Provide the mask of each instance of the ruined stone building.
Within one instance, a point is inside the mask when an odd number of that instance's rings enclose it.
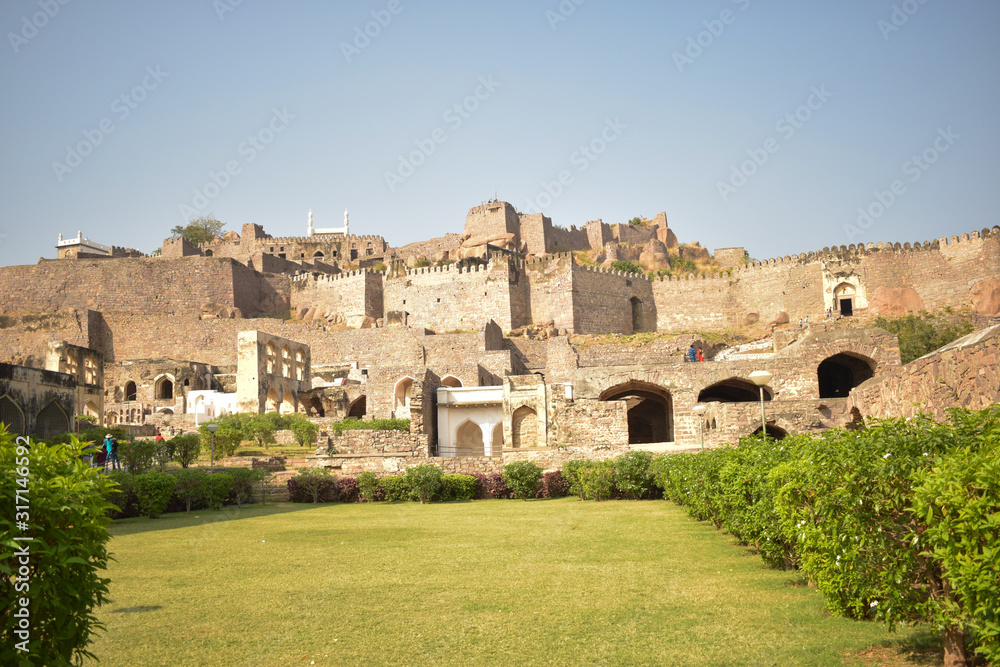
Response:
[[[742,247],[716,250],[711,274],[654,276],[607,269],[610,258],[631,253],[651,261],[708,260],[707,250],[679,243],[664,214],[640,224],[557,227],[544,215],[522,215],[507,203],[493,201],[470,209],[463,232],[396,249],[377,236],[351,236],[349,227],[313,229],[304,237],[273,238],[252,223],[200,247],[169,238],[158,256],[83,253],[84,245],[33,265],[0,268],[0,376],[0,417],[32,433],[47,405],[56,405],[69,419],[85,411],[108,423],[189,425],[233,410],[299,412],[323,425],[346,417],[411,419],[410,433],[359,431],[329,436],[330,455],[316,460],[349,474],[366,469],[392,474],[418,459],[438,461],[449,470],[495,470],[507,460],[530,457],[549,468],[572,456],[614,456],[631,448],[672,451],[726,443],[763,428],[773,435],[821,431],[874,415],[902,414],[914,395],[933,411],[949,405],[975,406],[1000,399],[998,329],[988,329],[933,358],[902,366],[896,338],[866,323],[871,315],[954,309],[971,313],[985,328],[1000,321],[1000,227],[914,244],[869,244],[835,247],[748,264]],[[714,341],[719,332],[740,333],[749,342],[731,347]],[[762,391],[748,379],[755,369],[774,375]],[[708,363],[686,362],[689,346],[702,347]],[[51,363],[68,379],[37,375]]]

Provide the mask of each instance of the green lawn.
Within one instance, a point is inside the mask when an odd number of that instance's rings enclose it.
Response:
[[[104,665],[329,665],[381,664],[516,665],[838,665],[869,647],[925,643],[926,634],[907,630],[891,635],[880,626],[829,617],[816,591],[802,585],[795,573],[764,569],[759,559],[707,524],[691,521],[683,510],[665,501],[596,503],[564,499],[539,501],[483,501],[450,504],[286,505],[167,515],[155,520],[129,519],[112,525],[111,603],[98,612],[108,629],[92,648]]]

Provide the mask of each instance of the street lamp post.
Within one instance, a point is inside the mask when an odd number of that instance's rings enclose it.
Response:
[[[767,371],[754,371],[749,376],[750,380],[759,387],[760,395],[761,416],[762,426],[762,436],[766,438],[766,425],[764,407],[764,386],[772,379],[773,374]]]
[[[209,423],[206,427],[209,431],[211,435],[210,463],[210,473],[214,468],[214,436],[220,425],[213,423]]]
[[[704,422],[703,417],[709,408],[703,404],[698,404],[694,406],[693,411],[697,416],[699,420],[699,428],[701,439],[701,450],[704,451]]]

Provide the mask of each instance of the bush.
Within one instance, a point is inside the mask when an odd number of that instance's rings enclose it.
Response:
[[[83,664],[85,658],[97,658],[86,648],[96,633],[105,628],[95,617],[95,610],[107,601],[109,579],[102,577],[109,558],[107,550],[109,515],[114,506],[106,499],[114,492],[114,478],[83,464],[81,442],[71,438],[68,444],[47,444],[14,437],[0,425],[0,501],[5,509],[0,515],[0,531],[5,537],[0,543],[0,602],[4,611],[0,635],[0,665],[40,665]],[[14,614],[22,598],[29,601],[31,636],[18,636]],[[16,505],[29,504],[28,530],[16,527]],[[28,503],[16,492],[26,490],[17,480],[26,477],[15,472],[27,472]],[[18,553],[23,545],[30,545],[30,557],[20,564]],[[28,582],[15,582],[22,566],[27,569]],[[34,542],[14,542],[14,536],[31,536]]]
[[[157,471],[153,471],[135,476],[134,481],[134,489],[139,502],[140,511],[141,515],[152,519],[157,517],[165,511],[171,499],[177,480],[171,475]]]
[[[391,430],[405,432],[409,432],[411,423],[410,419],[381,419],[361,420],[352,418],[348,418],[340,422],[334,422],[328,427],[328,431],[334,432],[339,435],[345,431],[352,430]]]
[[[174,495],[183,502],[187,513],[190,513],[193,504],[202,499],[205,493],[206,475],[204,471],[193,469],[183,469],[176,474],[176,484],[173,491]]]
[[[563,497],[568,495],[570,485],[568,480],[561,471],[544,472],[535,497],[546,498],[556,498]]]
[[[261,472],[246,468],[232,468],[227,471],[231,478],[230,498],[236,501],[238,507],[250,501],[254,487]]]
[[[579,469],[577,473],[584,497],[597,501],[606,500],[614,497],[614,463],[610,461],[591,461],[589,464]]]
[[[644,274],[644,267],[637,262],[629,260],[616,260],[611,263],[611,268],[614,270],[626,273]]]
[[[411,490],[407,479],[403,476],[381,477],[378,482],[379,491],[383,499],[388,502],[401,502],[409,500]]]
[[[201,451],[201,439],[199,435],[192,434],[174,436],[170,441],[174,454],[173,459],[180,464],[182,468],[187,468],[198,459]]]
[[[221,509],[228,499],[233,480],[232,475],[227,472],[223,473],[211,473],[206,475],[204,491],[205,499],[208,507],[214,510]]]
[[[407,468],[404,475],[412,496],[423,504],[429,501],[439,490],[441,486],[443,473],[440,467],[432,463],[427,463]]]
[[[156,443],[150,440],[136,440],[132,441],[119,441],[119,454],[123,461],[123,465],[125,470],[135,475],[139,475],[148,471],[153,467],[155,452],[156,454]]]
[[[620,456],[614,460],[614,485],[625,498],[635,500],[652,497],[655,485],[650,466],[653,457],[649,452],[634,451]]]
[[[477,478],[469,475],[457,474],[444,475],[441,480],[441,486],[435,499],[443,501],[466,501],[471,500],[476,497],[478,482]]]
[[[368,502],[373,502],[378,500],[377,495],[379,484],[379,479],[373,472],[367,471],[358,475],[357,480],[359,494],[361,498]]]
[[[900,348],[902,363],[906,364],[955,340],[974,331],[973,323],[965,319],[949,318],[945,316],[934,316],[924,312],[891,318],[879,317],[874,320],[874,325],[884,329],[897,336]]]
[[[153,463],[159,471],[164,471],[168,463],[174,459],[174,448],[171,440],[164,439],[159,441],[153,440],[154,448],[152,454]]]
[[[581,500],[585,498],[582,485],[580,483],[578,472],[582,468],[588,464],[589,460],[575,459],[564,462],[562,470],[563,475],[567,481],[569,494],[578,496]]]
[[[504,466],[502,474],[503,480],[515,498],[524,500],[535,497],[538,484],[543,470],[536,464],[530,461],[514,461]]]
[[[354,503],[359,501],[359,488],[357,479],[352,477],[344,477],[336,479],[335,490],[335,502]]]
[[[296,487],[300,487],[311,499],[314,504],[318,503],[322,494],[328,502],[333,491],[333,485],[334,479],[329,469],[322,467],[311,467],[303,470],[294,478]],[[292,480],[289,480],[289,485],[290,497],[294,494],[293,489]]]
[[[112,488],[105,498],[112,506],[109,510],[108,516],[112,519],[140,517],[139,501],[134,489],[134,476],[124,471],[116,471],[108,474],[108,478],[116,484],[118,488]]]
[[[311,422],[302,420],[304,421],[297,421],[291,424],[290,428],[298,444],[303,447],[315,444],[317,440],[319,429],[317,425]]]

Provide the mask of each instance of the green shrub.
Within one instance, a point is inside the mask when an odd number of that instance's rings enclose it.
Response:
[[[637,262],[629,260],[615,260],[610,265],[613,270],[627,273],[644,274],[644,267]]]
[[[612,498],[615,490],[614,483],[614,461],[590,461],[589,464],[579,469],[577,473],[584,497],[597,501],[606,500]]]
[[[214,450],[216,458],[222,458],[233,455],[244,439],[251,439],[243,437],[242,418],[248,416],[240,413],[219,418],[213,421],[220,426],[214,435]],[[199,428],[202,449],[211,450],[213,440],[211,432],[207,428],[207,424],[203,424]]]
[[[327,430],[340,434],[349,430],[392,430],[404,432],[409,432],[411,423],[409,419],[381,419],[361,420],[353,418],[349,418],[339,422],[332,423]]]
[[[290,429],[294,436],[297,443],[301,446],[309,446],[315,444],[318,436],[319,428],[316,424],[308,421],[297,421],[291,424]]]
[[[149,440],[136,440],[132,441],[119,441],[119,455],[123,462],[124,469],[135,475],[141,474],[150,470],[153,466],[156,449],[156,442]]]
[[[918,546],[922,555],[932,558],[943,571],[953,595],[941,600],[932,620],[940,627],[955,627],[971,633],[978,651],[989,664],[1000,664],[1000,511],[1000,433],[994,413],[994,424],[985,424],[977,444],[960,447],[935,460],[930,470],[920,470],[915,476],[913,512],[927,527]]]
[[[134,477],[134,489],[139,502],[140,511],[143,516],[150,518],[155,518],[164,512],[169,503],[177,481],[172,475],[156,471],[151,471]]]
[[[199,435],[191,434],[176,436],[170,440],[174,455],[173,459],[180,464],[182,468],[187,468],[198,459],[201,451],[201,439]]]
[[[152,454],[153,463],[159,471],[163,471],[169,462],[173,460],[175,452],[172,439],[168,440],[164,439],[159,441],[153,441],[154,447]]]
[[[441,486],[443,473],[440,467],[432,463],[428,463],[409,467],[405,471],[405,479],[410,489],[412,496],[419,500],[421,504],[428,502],[439,490]]]
[[[314,504],[318,504],[320,492],[325,484],[332,481],[333,477],[329,469],[322,467],[311,467],[303,470],[296,476],[297,484],[301,485],[311,496]]]
[[[111,489],[110,493],[106,495],[106,500],[113,506],[109,511],[108,516],[112,519],[136,517],[140,515],[138,500],[134,490],[134,476],[123,470],[108,473],[108,477],[118,487]]]
[[[232,468],[227,471],[231,478],[230,498],[236,501],[238,507],[250,501],[255,484],[262,471],[257,471],[247,468]]]
[[[529,461],[515,461],[505,465],[502,472],[503,481],[512,492],[515,498],[525,500],[535,497],[538,485],[543,469],[533,462]]]
[[[432,265],[432,261],[426,257],[422,257],[417,259],[414,264],[414,268],[421,268],[428,267]]]
[[[902,362],[906,364],[974,331],[973,322],[963,318],[951,318],[944,316],[932,316],[925,312],[892,318],[880,317],[875,319],[874,324],[897,336],[899,342]]]
[[[381,494],[385,501],[392,502],[401,502],[409,500],[411,491],[408,480],[403,476],[392,476],[378,479],[378,487]]]
[[[476,496],[478,479],[470,475],[456,474],[449,475],[444,475],[441,480],[441,485],[437,498],[442,501],[467,501],[471,500]]]
[[[562,470],[563,476],[569,481],[569,494],[578,496],[581,500],[585,498],[582,485],[580,483],[578,472],[583,467],[587,465],[590,461],[579,459],[565,461]]]
[[[190,513],[192,505],[202,499],[205,493],[206,475],[205,471],[194,469],[183,469],[176,474],[176,484],[173,490],[174,495],[180,499],[185,505],[187,513]]]
[[[47,444],[14,437],[0,425],[0,500],[5,509],[0,514],[0,578],[0,604],[4,610],[0,627],[0,665],[52,665],[83,664],[84,658],[97,658],[86,649],[95,634],[104,628],[95,615],[96,609],[107,601],[109,579],[102,577],[109,558],[107,550],[109,515],[114,506],[106,499],[113,494],[115,483],[107,474],[83,464],[81,443],[71,438],[68,444]],[[16,626],[21,601],[25,599],[30,617],[30,636]],[[17,514],[19,505],[28,505],[27,516]],[[29,556],[21,562],[20,549],[27,547]],[[14,541],[13,537],[32,537],[33,541]],[[29,528],[18,527],[14,521],[25,521]]]
[[[207,503],[210,508],[216,510],[221,509],[224,503],[228,500],[233,478],[231,474],[227,473],[214,473],[206,475],[204,491],[204,496]]]
[[[653,457],[650,453],[641,451],[634,451],[620,456],[614,460],[614,485],[625,498],[634,500],[651,497],[655,484],[650,466]]]
[[[379,479],[373,472],[367,471],[358,475],[357,479],[360,497],[369,502],[375,502],[379,485]]]

